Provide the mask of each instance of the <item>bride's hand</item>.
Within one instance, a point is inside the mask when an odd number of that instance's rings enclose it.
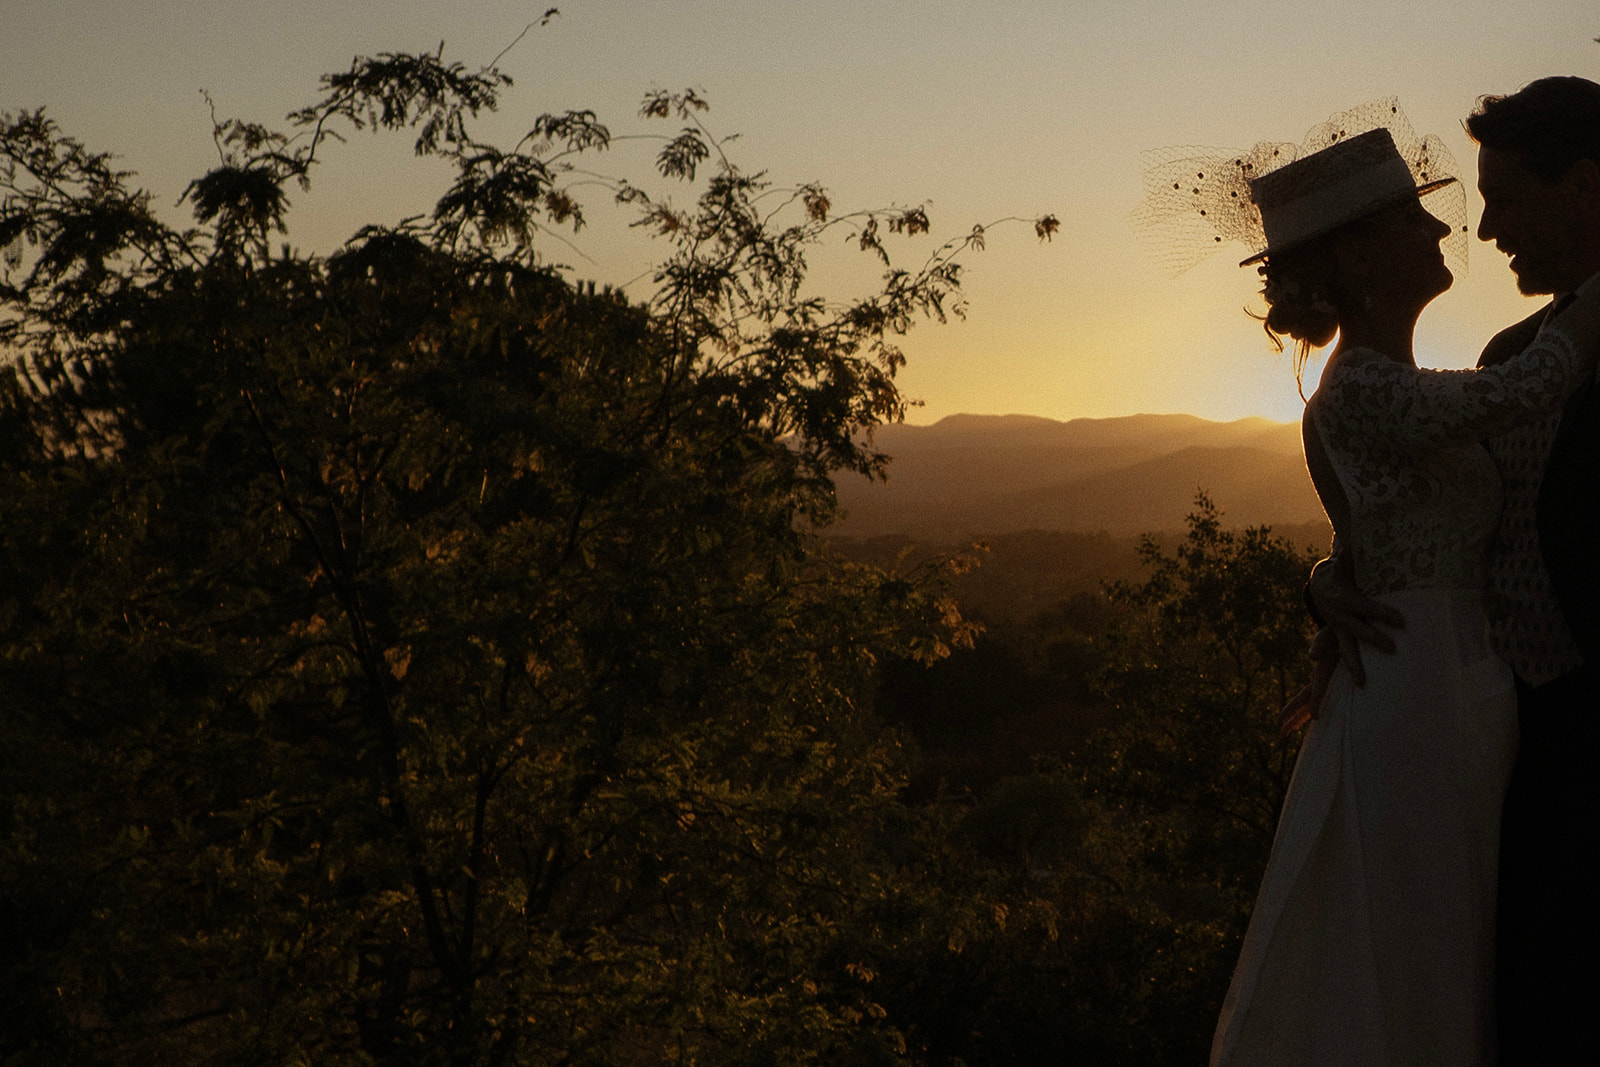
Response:
[[[1279,722],[1280,736],[1285,737],[1319,716],[1334,671],[1339,661],[1339,642],[1337,634],[1330,628],[1324,627],[1318,631],[1311,645],[1311,654],[1314,664],[1312,681],[1293,696],[1280,712]]]

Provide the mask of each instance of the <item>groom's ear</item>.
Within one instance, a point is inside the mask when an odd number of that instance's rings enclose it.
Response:
[[[1592,159],[1580,159],[1571,165],[1560,180],[1570,193],[1577,213],[1578,225],[1588,228],[1591,234],[1600,234],[1600,163]]]
[[[1600,203],[1600,163],[1592,159],[1583,158],[1574,162],[1560,179],[1580,200],[1589,203]]]

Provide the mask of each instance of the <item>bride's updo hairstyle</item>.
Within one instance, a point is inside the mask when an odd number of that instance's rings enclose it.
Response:
[[[1272,255],[1257,266],[1264,283],[1260,293],[1268,311],[1261,317],[1266,334],[1277,352],[1286,349],[1285,338],[1293,341],[1295,374],[1298,382],[1311,351],[1329,344],[1334,339],[1340,324],[1332,257],[1326,253],[1329,242],[1325,237]]]
[[[1436,136],[1418,137],[1392,98],[1344,111],[1312,129],[1300,145],[1265,141],[1242,153],[1180,147],[1144,154],[1146,197],[1130,219],[1149,247],[1175,273],[1181,273],[1225,245],[1239,242],[1252,251],[1240,266],[1256,265],[1262,278],[1266,315],[1257,315],[1278,351],[1293,341],[1297,379],[1310,352],[1332,341],[1339,327],[1336,269],[1328,248],[1338,233],[1364,225],[1374,214],[1406,197],[1422,197],[1429,211],[1452,227],[1443,248],[1457,276],[1464,271],[1466,259],[1466,198],[1448,150]]]

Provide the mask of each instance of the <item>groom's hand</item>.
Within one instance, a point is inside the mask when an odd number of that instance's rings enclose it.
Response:
[[[1308,588],[1308,596],[1322,626],[1333,632],[1337,642],[1337,662],[1344,662],[1357,686],[1365,684],[1365,674],[1361,659],[1361,644],[1369,645],[1384,653],[1392,653],[1396,646],[1390,630],[1404,628],[1404,616],[1391,606],[1363,595],[1356,586],[1352,558],[1347,551],[1317,564],[1313,569]]]

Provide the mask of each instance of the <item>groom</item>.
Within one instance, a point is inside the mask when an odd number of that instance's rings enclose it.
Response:
[[[1600,1063],[1600,1028],[1593,1016],[1600,1004],[1600,388],[1591,377],[1541,421],[1487,442],[1503,479],[1504,509],[1490,559],[1491,625],[1496,647],[1515,672],[1522,742],[1504,806],[1499,907],[1499,1021],[1502,1065]],[[1600,283],[1600,85],[1579,77],[1539,79],[1511,96],[1482,98],[1465,126],[1479,146],[1479,190],[1484,200],[1478,236],[1508,255],[1521,293],[1563,295]],[[1341,653],[1361,678],[1356,640],[1393,647],[1380,627],[1400,623],[1382,606],[1360,597],[1329,567],[1318,567],[1310,590],[1318,613],[1340,636]],[[1479,365],[1500,363],[1530,343],[1554,307],[1546,307],[1491,339]]]

